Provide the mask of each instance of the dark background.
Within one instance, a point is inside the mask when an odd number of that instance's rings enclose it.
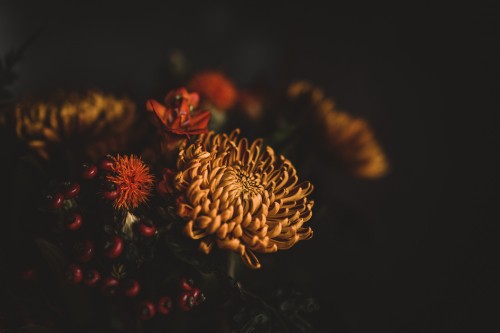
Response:
[[[30,46],[21,65],[17,67],[20,78],[11,89],[19,97],[28,94],[41,94],[58,89],[80,89],[95,87],[112,92],[125,92],[141,103],[156,90],[169,52],[178,48],[199,69],[211,68],[223,70],[242,88],[257,81],[278,87],[297,78],[314,81],[336,100],[338,107],[368,119],[387,153],[393,171],[386,177],[375,181],[359,181],[320,166],[312,180],[317,184],[316,196],[332,207],[327,215],[311,221],[316,237],[281,255],[289,270],[278,273],[319,298],[323,309],[311,321],[326,332],[421,332],[494,331],[498,330],[500,252],[497,245],[500,230],[494,210],[498,208],[498,201],[493,195],[498,187],[495,137],[498,114],[499,36],[498,16],[493,8],[476,8],[468,5],[438,8],[434,5],[411,7],[378,6],[371,8],[318,5],[309,1],[294,6],[285,2],[270,4],[196,4],[180,1],[158,6],[144,1],[131,5],[123,3],[48,1],[44,2],[31,0],[0,4],[0,54],[16,47],[41,26],[43,34]]]

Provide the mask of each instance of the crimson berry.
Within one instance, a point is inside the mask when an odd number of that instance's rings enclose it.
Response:
[[[201,293],[201,290],[198,288],[193,288],[191,292],[191,293],[196,301],[197,297],[198,298]]]
[[[190,311],[193,307],[195,304],[195,300],[191,292],[183,292],[179,295],[178,300],[178,305],[181,310],[186,311]]]
[[[171,297],[167,296],[163,296],[158,300],[156,308],[158,313],[165,315],[168,315],[172,309],[173,307],[173,303]]]
[[[37,271],[33,268],[29,267],[21,271],[21,272],[20,276],[22,280],[31,282],[35,280],[37,275]]]
[[[118,257],[123,251],[123,240],[118,235],[114,235],[107,240],[104,246],[104,250],[105,254],[109,259],[113,259]]]
[[[128,297],[133,297],[137,296],[140,290],[140,285],[138,281],[132,279],[129,279],[125,280],[122,286],[123,290],[123,294]]]
[[[102,282],[101,291],[104,295],[113,296],[117,294],[119,284],[119,280],[113,277],[106,277]]]
[[[77,183],[65,183],[64,185],[64,189],[63,194],[66,200],[67,199],[71,199],[77,197],[80,192],[80,185]]]
[[[198,288],[193,288],[193,289],[191,292],[194,299],[194,304],[197,305],[198,305],[205,301],[206,298],[205,297],[201,290]]]
[[[107,182],[105,185],[105,190],[104,188],[103,196],[104,198],[109,200],[113,200],[117,198],[119,194],[119,189],[116,184],[115,184],[111,182]]]
[[[156,227],[151,220],[142,220],[144,221],[140,221],[137,228],[139,233],[143,236],[146,237],[150,237],[154,235],[157,229]]]
[[[92,241],[90,240],[85,240],[83,241],[77,242],[74,247],[75,252],[76,256],[76,259],[81,262],[87,262],[91,260],[94,254],[94,245]]]
[[[88,180],[93,178],[97,175],[98,171],[98,167],[92,164],[83,164],[82,166],[81,177],[84,179]]]
[[[195,305],[198,305],[202,303],[206,300],[206,298],[204,294],[204,293],[201,292],[195,300]]]
[[[83,222],[82,217],[79,213],[75,212],[71,213],[67,220],[67,224],[66,225],[67,229],[71,230],[73,231],[78,229],[82,226]]]
[[[180,288],[185,291],[191,291],[193,288],[194,282],[192,278],[190,278],[182,277],[180,281]]]
[[[111,158],[105,157],[100,160],[98,165],[101,170],[107,171],[111,171],[113,170],[114,162]]]
[[[49,199],[49,207],[52,209],[57,209],[61,208],[64,202],[64,197],[61,193],[57,193],[53,195],[49,195],[47,198]]]
[[[103,193],[104,198],[108,200],[114,200],[118,197],[119,193],[117,190],[112,190],[114,191],[108,191]]]
[[[148,320],[154,317],[156,311],[153,303],[149,301],[144,301],[139,304],[139,309],[138,307],[139,313],[139,317],[143,320]]]
[[[90,287],[94,287],[101,278],[101,276],[99,272],[97,270],[93,269],[86,272],[83,280],[84,284]]]
[[[80,267],[78,265],[73,264],[69,265],[66,271],[66,280],[72,284],[77,284],[81,282],[83,277],[82,271]]]

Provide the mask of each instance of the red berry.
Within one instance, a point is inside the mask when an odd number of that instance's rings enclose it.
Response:
[[[97,175],[98,171],[98,167],[92,164],[83,164],[82,167],[81,177],[84,179],[88,180],[93,178]]]
[[[34,268],[29,267],[27,268],[26,268],[22,271],[21,272],[20,276],[22,280],[31,282],[36,280],[37,272]]]
[[[201,290],[198,288],[193,288],[193,291],[192,289],[191,293],[194,299],[194,304],[197,305],[198,305],[205,301],[205,297]]]
[[[193,288],[194,283],[193,279],[184,277],[182,277],[180,281],[180,288],[185,291],[191,291]]]
[[[103,197],[108,200],[115,200],[118,196],[119,195],[119,191],[117,190],[113,190],[111,191],[107,191],[103,193]]]
[[[51,209],[57,209],[61,208],[64,202],[64,197],[61,193],[57,193],[52,196],[50,196],[49,201],[50,199],[50,203],[49,205]]]
[[[181,310],[186,311],[190,311],[193,307],[195,305],[195,301],[193,295],[189,292],[182,292],[179,296],[178,301],[178,305]]]
[[[104,246],[104,250],[106,257],[110,258],[111,259],[117,258],[123,251],[123,241],[120,236],[114,235],[107,240]]]
[[[119,284],[119,280],[113,277],[108,277],[103,280],[101,288],[101,292],[106,295],[109,296],[113,296],[117,294]]]
[[[108,157],[101,159],[99,162],[99,168],[102,170],[107,171],[111,171],[113,170],[114,162],[111,158],[106,158]]]
[[[100,279],[101,277],[100,273],[97,270],[93,269],[86,272],[83,280],[84,284],[90,287],[94,287]]]
[[[79,213],[75,212],[71,213],[67,220],[67,224],[66,225],[67,229],[71,230],[73,231],[78,229],[82,226],[83,222],[82,217]]]
[[[149,220],[142,220],[144,221],[140,221],[137,228],[139,233],[143,236],[146,237],[150,237],[154,235],[157,229],[155,225]]]
[[[83,277],[82,271],[80,267],[78,265],[72,264],[71,263],[66,271],[66,280],[72,284],[77,284],[81,282]]]
[[[193,295],[193,296],[195,299],[195,305],[198,305],[204,302],[206,299],[205,295],[200,291],[198,295]]]
[[[197,297],[198,298],[201,293],[201,290],[198,288],[193,288],[191,292],[191,293],[196,301]]]
[[[72,183],[74,184],[68,183],[67,182],[64,186],[64,190],[63,192],[65,199],[71,199],[77,197],[80,192],[80,185],[77,183]]]
[[[173,307],[173,303],[171,297],[167,296],[163,296],[158,300],[156,310],[157,308],[157,312],[164,315],[168,315],[171,311]]]
[[[76,243],[74,247],[76,258],[78,261],[83,262],[87,262],[91,260],[94,254],[94,245],[92,241],[90,240],[87,240]]]
[[[125,280],[122,286],[123,290],[123,294],[128,297],[133,297],[137,296],[140,290],[140,285],[137,281],[132,279]]]
[[[140,319],[144,320],[148,320],[154,317],[155,313],[155,308],[153,303],[149,301],[144,301],[139,304],[139,315]]]
[[[113,200],[117,198],[119,194],[119,189],[116,184],[111,182],[107,182],[106,184],[105,182],[104,188],[103,197],[109,200]]]

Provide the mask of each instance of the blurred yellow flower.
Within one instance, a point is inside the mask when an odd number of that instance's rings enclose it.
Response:
[[[321,140],[319,147],[325,147],[328,152],[336,157],[345,167],[352,174],[361,178],[377,178],[383,176],[389,170],[389,165],[382,149],[375,137],[373,132],[366,120],[359,118],[355,118],[344,112],[336,110],[333,100],[329,98],[325,98],[324,93],[318,88],[307,82],[297,82],[289,86],[288,95],[290,99],[296,101],[303,98],[307,99],[308,106],[312,111],[313,129],[319,131]]]
[[[88,158],[96,159],[105,154],[119,151],[127,141],[127,131],[134,122],[136,115],[136,106],[129,98],[119,98],[96,91],[89,91],[83,94],[75,93],[61,93],[46,101],[22,101],[15,106],[13,119],[17,137],[24,141],[43,158],[48,159],[50,148],[68,144],[73,149],[84,149]]]

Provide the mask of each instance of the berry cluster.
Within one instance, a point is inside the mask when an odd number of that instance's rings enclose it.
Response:
[[[80,266],[76,264],[70,264],[66,270],[66,280],[71,284],[78,284],[82,283],[86,286],[91,288],[99,286],[102,294],[106,296],[110,296],[121,295],[127,297],[134,297],[138,295],[141,289],[140,283],[136,279],[119,277],[121,275],[114,270],[113,275],[102,278],[102,276],[100,272],[94,268],[84,269]]]
[[[200,288],[195,287],[192,279],[183,277],[179,282],[178,292],[163,294],[158,298],[145,298],[148,293],[148,283],[141,276],[140,265],[135,265],[134,258],[140,257],[140,250],[152,250],[160,232],[158,227],[152,220],[156,218],[147,218],[124,206],[116,205],[117,200],[129,192],[131,188],[120,188],[112,179],[131,177],[118,174],[118,169],[114,163],[118,163],[119,159],[108,156],[102,159],[96,164],[83,164],[80,175],[81,182],[65,182],[57,187],[46,197],[48,201],[46,206],[51,213],[59,217],[63,240],[59,242],[72,259],[65,270],[65,279],[69,284],[81,285],[98,290],[101,295],[109,299],[118,299],[131,298],[141,320],[148,320],[157,315],[168,315],[175,308],[185,311],[189,311],[203,302],[205,297]],[[34,279],[36,271],[28,269],[22,272],[23,280],[30,281]],[[137,164],[137,160],[121,159],[122,164],[130,161]]]
[[[104,198],[109,200],[113,200],[117,198],[120,190],[112,182],[106,182],[106,178],[112,171],[114,161],[109,157],[105,157],[99,161],[98,165],[84,163],[80,175],[83,180],[91,180],[97,178],[98,174],[100,174],[101,185],[102,189],[101,193]],[[55,190],[45,196],[47,203],[49,209],[58,210],[70,204],[69,201],[78,197],[79,196],[81,189],[80,183],[67,181],[55,188]],[[81,221],[71,227],[67,226],[71,230],[77,230],[81,225]],[[80,221],[82,216],[77,216]]]
[[[182,277],[179,284],[180,290],[177,299],[177,308],[185,312],[189,311],[200,304],[205,301],[205,297],[201,289],[195,287],[192,279],[190,278]],[[143,320],[151,320],[156,314],[167,315],[173,310],[174,304],[171,296],[165,295],[159,298],[156,302],[149,300],[144,300],[139,303],[138,312],[139,317]]]

